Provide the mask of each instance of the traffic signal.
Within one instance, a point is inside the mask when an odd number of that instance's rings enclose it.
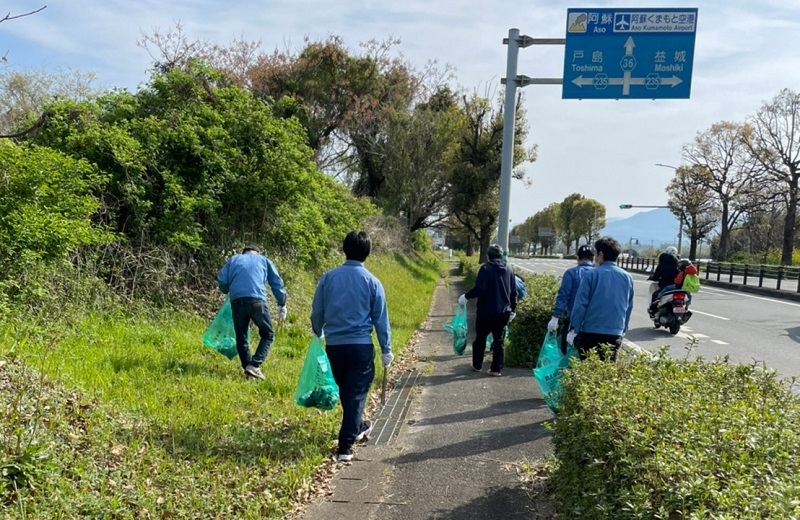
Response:
[[[630,204],[620,204],[619,207],[619,209],[628,209],[632,208],[632,205]]]

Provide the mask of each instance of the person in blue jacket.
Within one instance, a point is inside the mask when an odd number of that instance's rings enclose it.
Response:
[[[547,327],[549,331],[557,330],[560,318],[564,316],[560,337],[560,345],[562,353],[566,354],[567,348],[567,336],[570,330],[570,312],[580,285],[585,273],[593,268],[594,250],[589,244],[579,246],[577,253],[577,265],[566,270],[561,281],[551,319],[548,323]]]
[[[621,245],[611,237],[603,237],[595,242],[595,267],[585,273],[578,290],[571,312],[571,325],[574,329],[568,333],[568,341],[574,344],[578,349],[581,359],[585,359],[589,350],[596,349],[601,359],[605,359],[605,350],[600,345],[610,345],[610,359],[614,362],[623,337],[629,326],[633,306],[634,284],[632,276],[615,264],[622,249]]]
[[[375,372],[372,333],[374,327],[381,352],[381,361],[385,371],[394,360],[391,343],[391,331],[384,289],[380,281],[365,268],[364,263],[371,252],[371,241],[367,233],[352,231],[344,239],[343,248],[346,258],[344,264],[325,273],[319,281],[312,302],[311,323],[314,334],[325,337],[327,354],[330,362],[332,373],[339,389],[343,415],[338,437],[338,460],[344,462],[352,461],[354,454],[352,448],[355,442],[367,439],[373,427],[373,422],[362,419],[364,407]]]
[[[257,247],[252,245],[244,248],[241,254],[233,255],[222,268],[218,275],[217,279],[220,290],[230,298],[238,354],[246,377],[263,380],[264,376],[260,367],[267,358],[274,339],[274,330],[267,302],[266,283],[270,287],[279,307],[278,312],[279,319],[284,320],[287,314],[286,301],[287,296],[282,279],[272,261],[262,255]],[[251,356],[248,340],[248,330],[251,319],[259,330],[260,340],[255,353]]]

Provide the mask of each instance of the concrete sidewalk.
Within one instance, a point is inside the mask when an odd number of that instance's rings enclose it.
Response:
[[[540,460],[551,453],[550,432],[544,429],[542,423],[553,418],[529,369],[504,369],[501,378],[470,371],[472,331],[468,348],[463,356],[454,355],[451,337],[441,327],[453,318],[457,296],[465,291],[459,278],[451,278],[449,288],[441,281],[436,290],[430,314],[421,331],[421,337],[416,349],[418,378],[409,395],[407,413],[393,406],[390,420],[401,420],[394,435],[378,444],[358,447],[354,462],[342,466],[331,483],[332,493],[308,507],[303,519],[308,520],[349,520],[550,518],[549,512],[535,510],[517,475],[518,462]],[[474,327],[474,312],[470,312],[470,326]],[[490,367],[487,359],[483,369]]]

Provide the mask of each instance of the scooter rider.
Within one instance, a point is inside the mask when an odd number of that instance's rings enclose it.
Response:
[[[654,272],[648,279],[658,284],[658,290],[652,293],[651,304],[651,309],[653,308],[653,304],[656,300],[659,293],[663,288],[674,283],[675,278],[678,274],[678,266],[679,260],[677,248],[673,246],[669,246],[659,255],[658,264]]]

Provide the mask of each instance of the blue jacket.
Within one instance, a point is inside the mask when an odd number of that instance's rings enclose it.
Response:
[[[633,306],[634,291],[633,286],[634,282],[630,274],[620,268],[613,262],[606,261],[585,273],[577,293],[570,317],[572,327],[577,333],[584,332],[621,336],[627,331]]]
[[[333,346],[347,344],[367,345],[372,343],[372,331],[374,326],[382,353],[391,352],[391,332],[384,289],[380,281],[369,272],[360,261],[347,260],[344,264],[325,273],[318,283],[312,303],[311,324],[315,334],[320,335],[324,333],[327,345]]]
[[[569,314],[573,306],[577,292],[584,274],[589,270],[593,268],[593,264],[590,260],[585,260],[576,265],[566,270],[562,278],[560,286],[557,295],[555,305],[553,312],[554,317],[559,318],[566,312]]]
[[[247,253],[234,255],[222,268],[217,277],[219,288],[224,294],[228,294],[231,300],[246,297],[267,301],[266,284],[269,284],[278,305],[282,306],[286,304],[286,294],[283,281],[273,263],[263,255],[249,252]]]
[[[499,258],[488,262],[481,266],[476,277],[475,286],[465,294],[466,299],[478,298],[476,313],[476,320],[487,320],[499,318],[506,313],[515,311],[517,304],[517,286],[514,271]]]

